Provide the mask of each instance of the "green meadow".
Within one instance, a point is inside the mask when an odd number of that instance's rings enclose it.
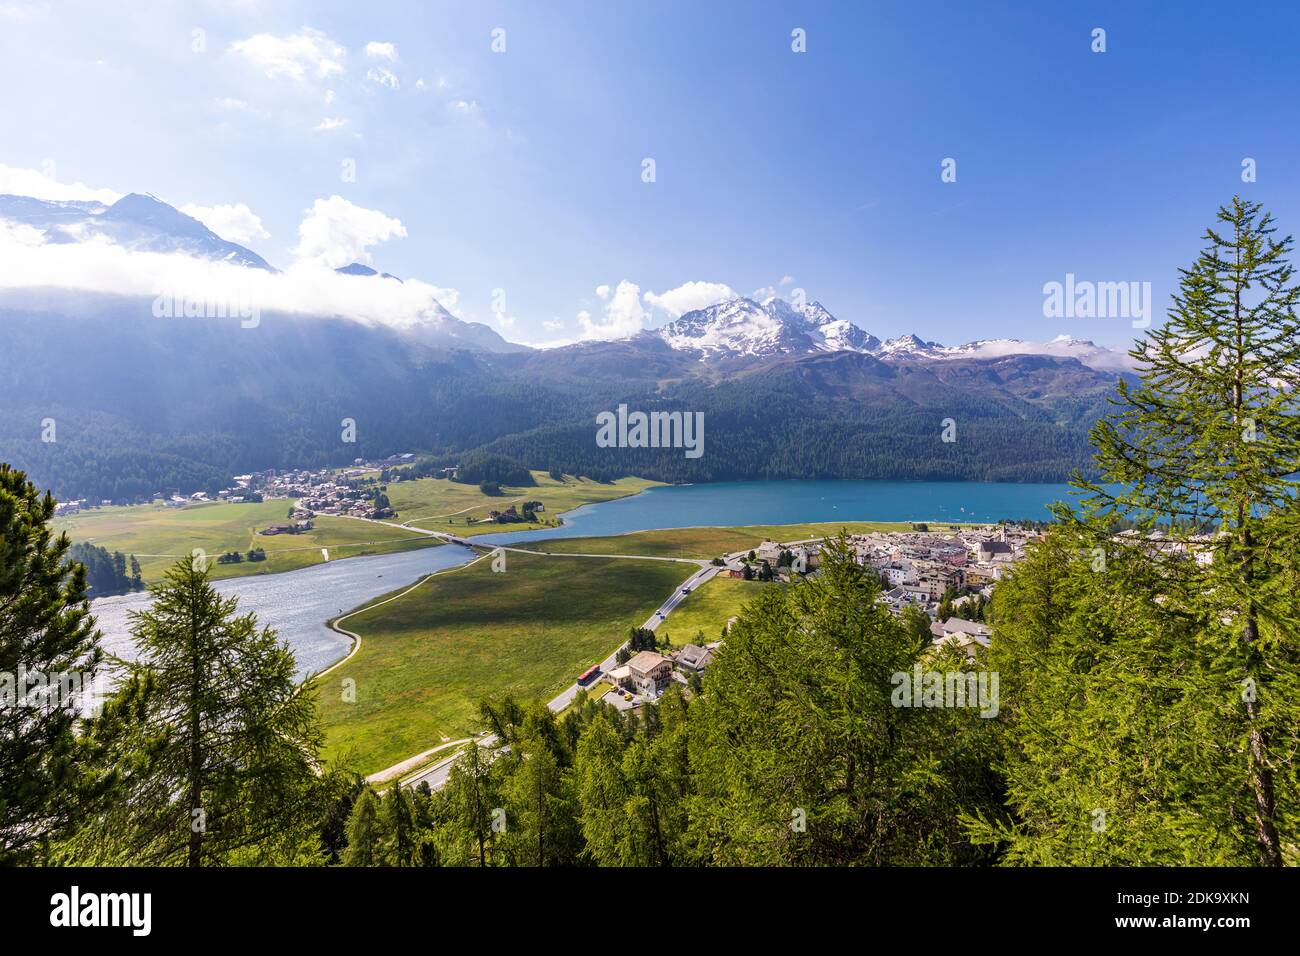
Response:
[[[502,486],[500,495],[485,495],[477,485],[464,484],[444,479],[426,478],[389,484],[387,494],[400,522],[419,528],[464,536],[505,531],[525,530],[560,526],[562,513],[584,505],[633,495],[659,483],[632,477],[606,483],[567,475],[557,481],[543,471],[533,471],[535,486]],[[518,509],[523,501],[541,501],[545,509],[534,523],[495,524],[484,521],[492,510],[505,511],[512,503]]]
[[[353,657],[317,680],[321,712],[327,735],[326,755],[368,775],[447,740],[477,732],[476,700],[489,695],[511,694],[526,700],[547,700],[571,684],[579,673],[609,655],[695,569],[681,564],[629,560],[546,557],[510,553],[506,573],[493,573],[490,561],[432,576],[405,596],[385,604],[376,603],[341,624],[363,638]],[[343,680],[355,680],[356,702],[343,701]]]
[[[213,503],[189,505],[179,508],[151,505],[94,509],[55,520],[55,530],[67,532],[72,539],[137,556],[145,582],[157,580],[178,558],[191,556],[194,549],[202,549],[208,557],[213,578],[283,572],[324,562],[323,548],[328,548],[330,559],[403,550],[437,544],[436,540],[405,529],[341,517],[317,516],[313,530],[302,534],[266,536],[257,533],[269,525],[286,523],[289,504],[285,499],[258,503]],[[217,556],[230,551],[245,553],[245,560],[237,564],[216,564]],[[267,554],[266,561],[248,562],[246,552],[261,547]]]
[[[754,599],[766,589],[782,585],[717,576],[697,588],[659,625],[657,632],[660,637],[667,637],[673,646],[679,648],[689,643],[708,643],[722,638],[724,629],[732,618],[738,616],[745,605]],[[702,632],[703,638],[697,636]]]
[[[699,527],[638,532],[614,536],[565,538],[524,544],[527,549],[555,553],[634,554],[638,555],[704,559],[755,548],[766,539],[788,542],[810,538],[832,536],[843,530],[852,533],[911,531],[911,522],[874,522],[858,521],[784,525],[765,525],[730,527]]]

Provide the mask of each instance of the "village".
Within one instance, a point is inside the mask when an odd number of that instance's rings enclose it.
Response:
[[[931,531],[926,523],[914,525],[914,530],[849,535],[857,563],[879,576],[882,589],[877,600],[896,616],[912,607],[930,618],[929,628],[934,647],[954,646],[970,657],[989,645],[992,631],[983,618],[995,586],[1024,555],[1027,544],[1042,537],[1041,533],[1009,522],[979,527],[953,526],[945,532]],[[712,661],[723,640],[702,645],[691,644],[661,653],[652,649],[621,652],[619,666],[602,675],[597,667],[583,675],[589,684],[602,677],[618,691],[605,699],[622,710],[656,701],[673,681],[687,687]],[[712,559],[718,575],[752,581],[786,583],[818,574],[824,538],[783,542],[767,540],[749,552],[726,555]],[[1182,542],[1156,530],[1145,534],[1128,530],[1116,533],[1115,542],[1139,543],[1148,553],[1206,564],[1213,559],[1212,535],[1197,534]]]
[[[151,495],[150,504],[176,508],[213,502],[250,503],[281,499],[297,503],[289,517],[294,523],[270,526],[261,533],[278,534],[309,530],[309,522],[316,514],[377,519],[393,517],[394,513],[378,489],[379,482],[401,481],[400,474],[387,475],[390,468],[411,464],[415,459],[413,452],[376,460],[355,459],[352,465],[342,468],[264,470],[233,476],[233,484],[214,493],[199,491],[184,496],[178,489],[163,489]],[[56,515],[71,515],[87,509],[112,505],[111,501],[94,502],[78,499],[56,504]]]
[[[919,525],[911,532],[876,532],[849,536],[857,562],[880,578],[882,590],[878,599],[893,614],[901,616],[906,608],[914,608],[930,618],[930,631],[935,647],[952,645],[972,657],[990,642],[991,628],[980,619],[996,584],[1023,555],[1025,547],[1040,534],[1016,525],[1003,524],[978,528],[955,528],[943,534]],[[592,686],[602,679],[614,688],[603,700],[624,711],[657,701],[673,682],[689,690],[714,658],[723,640],[701,644],[691,643],[679,648],[620,650],[617,666],[604,673],[595,666],[579,677],[579,686]],[[767,540],[749,552],[726,555],[712,560],[718,575],[737,579],[785,583],[817,575],[825,539],[818,538],[787,542]]]

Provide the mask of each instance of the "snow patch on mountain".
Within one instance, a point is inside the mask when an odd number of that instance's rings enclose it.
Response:
[[[958,346],[941,348],[934,357],[941,358],[990,358],[1025,354],[1077,359],[1083,364],[1098,370],[1132,371],[1135,367],[1134,359],[1124,350],[1105,347],[1088,340],[1081,340],[1069,335],[1060,335],[1046,342],[1038,342],[1004,338],[980,340]]]
[[[807,303],[800,308],[774,295],[758,303],[748,298],[737,298],[688,313],[661,328],[640,334],[658,338],[675,350],[697,353],[702,363],[728,358],[747,358],[846,351],[868,354],[887,362],[938,361],[964,358],[984,359],[1015,355],[1041,355],[1075,359],[1098,370],[1129,370],[1134,367],[1128,353],[1064,335],[1043,343],[1009,339],[985,339],[957,346],[947,346],[910,334],[883,341],[848,320],[837,318],[819,302]]]

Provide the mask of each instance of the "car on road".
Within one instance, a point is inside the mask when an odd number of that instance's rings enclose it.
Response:
[[[687,595],[691,593],[691,589],[689,587],[685,587],[680,590],[683,595]]]

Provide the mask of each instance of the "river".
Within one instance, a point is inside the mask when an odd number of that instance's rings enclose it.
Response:
[[[563,527],[477,536],[475,542],[509,546],[556,537],[607,536],[647,530],[701,526],[768,525],[865,520],[995,521],[1002,518],[1048,520],[1047,504],[1070,496],[1068,485],[954,482],[909,482],[834,480],[736,482],[654,487],[631,497],[581,507],[565,514]],[[410,551],[337,560],[294,571],[221,580],[214,585],[221,594],[237,596],[241,612],[255,612],[260,622],[273,626],[295,651],[300,677],[319,671],[348,653],[349,640],[325,626],[328,619],[435,571],[458,566],[473,558],[473,550],[447,545]],[[94,600],[92,606],[109,652],[130,657],[129,612],[147,607],[149,595],[139,593]]]
[[[426,574],[463,564],[476,554],[470,549],[452,544],[394,553],[335,560],[307,568],[275,574],[240,577],[213,582],[219,594],[238,597],[240,612],[255,612],[260,623],[272,625],[295,652],[300,678],[322,669],[347,654],[351,640],[327,627],[325,622],[340,613],[414,581]],[[132,657],[132,644],[129,634],[129,612],[145,609],[151,598],[146,592],[96,599],[91,606],[104,637],[103,646],[107,652],[123,657]]]

